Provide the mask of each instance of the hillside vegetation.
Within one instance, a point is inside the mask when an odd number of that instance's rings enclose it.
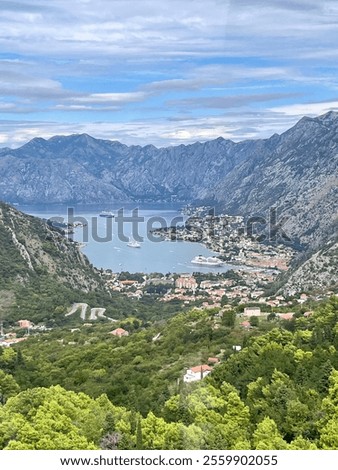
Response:
[[[25,214],[6,204],[0,202],[0,317],[11,324],[23,317],[35,323],[44,322],[49,326],[61,325],[70,322],[75,324],[80,322],[79,316],[73,316],[66,319],[65,314],[74,302],[86,302],[92,307],[102,307],[107,309],[107,315],[113,318],[122,318],[136,314],[145,321],[156,318],[170,316],[178,311],[180,304],[173,304],[164,306],[160,315],[157,304],[151,299],[146,299],[139,301],[128,299],[118,293],[108,293],[98,272],[73,242],[42,220]]]
[[[239,333],[235,325],[222,332],[223,337],[213,336],[210,320],[206,313],[189,312],[173,319],[161,329],[161,339],[153,341],[153,329],[137,332],[128,338],[103,339],[102,332],[95,333],[103,340],[96,344],[91,336],[88,344],[81,345],[81,334],[71,345],[68,336],[63,343],[48,335],[40,340],[30,340],[16,349],[0,350],[0,364],[3,371],[0,377],[0,387],[3,404],[0,408],[0,446],[7,449],[89,449],[93,448],[152,449],[336,449],[338,445],[338,370],[338,302],[335,298],[318,307],[310,318],[298,317],[294,322],[292,331],[284,330],[283,324],[270,326],[268,332]],[[207,353],[215,353],[223,343],[222,361],[206,379],[194,384],[177,383],[183,365],[188,366],[205,359]],[[235,339],[244,342],[242,351],[235,353],[229,349]],[[125,406],[121,406],[123,394],[128,394]],[[86,394],[78,391],[85,388]]]

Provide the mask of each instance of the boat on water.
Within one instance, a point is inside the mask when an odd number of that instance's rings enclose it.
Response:
[[[223,261],[216,257],[205,257],[201,255],[199,255],[192,259],[191,262],[193,264],[204,266],[216,267],[219,266],[223,265]]]
[[[101,211],[99,215],[100,217],[113,218],[114,216],[114,214],[112,212],[108,211]]]
[[[134,239],[130,239],[128,243],[127,244],[128,247],[135,248],[139,248],[141,247],[140,243],[139,243],[135,240]]]

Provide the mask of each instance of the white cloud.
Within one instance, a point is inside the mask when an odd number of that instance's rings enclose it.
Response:
[[[0,144],[17,145],[36,135],[49,136],[60,133],[87,132],[99,137],[116,138],[127,143],[153,143],[160,145],[224,136],[236,139],[260,137],[284,130],[303,114],[318,114],[336,107],[338,43],[338,3],[334,0],[275,0],[268,2],[261,0],[101,0],[60,0],[48,3],[43,0],[1,1],[0,20],[0,81],[0,113],[4,117]],[[270,104],[274,99],[282,99],[281,107]],[[13,121],[6,124],[5,116],[11,116]],[[23,115],[25,120],[19,121],[15,114]]]
[[[150,56],[177,55],[199,50],[212,45],[214,37],[219,33],[226,15],[228,1],[225,0],[222,6],[216,4],[213,0],[206,2],[200,0],[181,2],[176,0],[164,1],[137,1],[121,0],[116,2],[100,1],[90,1],[85,3],[77,1],[67,2],[60,0],[49,11],[45,4],[40,15],[30,16],[30,23],[27,22],[27,12],[20,8],[14,16],[12,11],[2,11],[0,42],[3,51],[10,48],[22,53],[49,54],[52,50],[53,56],[63,56],[68,54],[86,56],[103,56],[108,53],[123,57],[130,56],[138,57],[140,53]],[[42,2],[34,2],[37,9]]]
[[[220,136],[237,141],[256,138],[266,138],[275,133],[279,133],[286,130],[297,122],[297,117],[273,111],[256,113],[247,113],[244,117],[241,112],[234,111],[221,116],[189,117],[168,120],[148,119],[136,120],[125,122],[74,122],[70,123],[14,121],[0,121],[1,132],[8,138],[2,137],[1,141],[4,146],[15,147],[21,146],[33,137],[49,138],[55,135],[68,135],[76,133],[87,133],[96,138],[112,140],[117,140],[128,145],[143,145],[152,144],[160,147],[184,143],[188,144],[199,140],[203,141],[216,138]]]
[[[49,5],[41,1],[17,1],[15,12],[10,2],[2,2],[0,38],[1,49],[38,55],[47,54],[56,57],[104,57],[109,54],[116,58],[132,57],[141,59],[159,57],[182,57],[197,54],[211,57],[215,55],[237,56],[261,54],[268,56],[297,58],[300,52],[306,54],[315,53],[322,45],[334,47],[337,31],[338,14],[336,2],[325,0],[321,2],[306,1],[293,1],[221,0],[189,0],[184,2],[176,0],[159,0],[141,1],[134,0],[102,1],[70,1],[60,0]]]
[[[177,100],[167,102],[168,106],[182,107],[185,109],[229,109],[239,107],[247,106],[251,104],[256,103],[272,101],[286,99],[294,96],[294,94],[288,93],[263,93],[254,95],[250,94],[237,95],[221,96],[201,97]]]
[[[133,92],[131,93],[97,93],[89,94],[85,96],[73,97],[72,100],[73,102],[95,104],[120,104],[141,101],[145,99],[146,95],[144,92]]]
[[[275,107],[271,108],[271,112],[282,113],[286,115],[289,116],[301,117],[305,115],[310,116],[314,116],[324,114],[330,111],[338,111],[338,99],[334,101],[322,102],[309,103],[299,104],[295,104],[284,106]]]

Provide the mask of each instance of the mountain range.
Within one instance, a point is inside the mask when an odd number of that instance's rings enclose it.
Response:
[[[283,228],[292,240],[305,247],[316,248],[335,234],[337,226],[338,191],[338,113],[331,112],[315,118],[304,117],[292,128],[280,135],[276,134],[267,139],[250,140],[237,143],[221,138],[203,143],[157,148],[152,145],[142,146],[127,146],[115,141],[94,139],[88,135],[55,136],[47,140],[36,138],[17,149],[4,148],[0,150],[0,200],[23,203],[108,203],[112,201],[127,202],[204,202],[215,204],[220,210],[249,217],[259,215],[267,218],[270,208],[276,207],[281,218],[285,219]]]

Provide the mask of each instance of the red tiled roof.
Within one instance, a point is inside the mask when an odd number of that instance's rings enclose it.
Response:
[[[111,334],[116,335],[120,335],[126,333],[127,331],[122,328],[118,328],[116,329],[112,331],[111,330]]]
[[[295,313],[290,312],[289,313],[281,314],[279,314],[279,318],[286,320],[291,320],[293,318],[294,314]]]
[[[216,363],[220,362],[219,358],[215,357],[209,357],[208,360],[209,363]]]
[[[204,365],[194,366],[196,367],[191,367],[190,370],[195,373],[200,372],[211,371],[212,369],[211,367],[205,364]]]

